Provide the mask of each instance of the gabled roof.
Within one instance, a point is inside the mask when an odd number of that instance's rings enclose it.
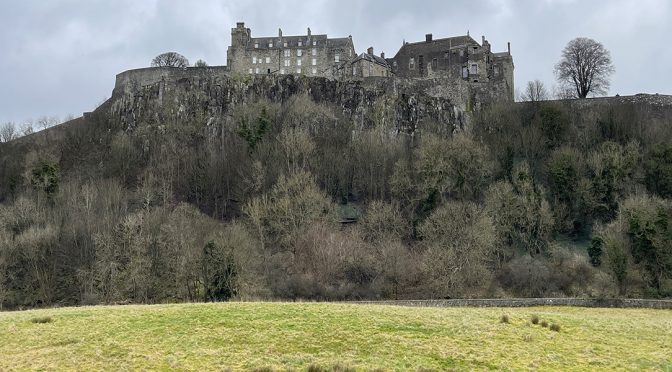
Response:
[[[452,48],[468,45],[480,46],[481,45],[468,35],[461,35],[463,36],[458,36],[439,39],[435,39],[429,42],[425,41],[410,43],[404,43],[397,53],[397,56],[401,51],[409,50],[418,53],[422,53],[426,51],[449,50]]]
[[[376,63],[381,65],[386,68],[389,67],[387,60],[381,57],[374,55],[366,53],[362,53],[354,59],[351,63],[354,63],[360,60],[364,60]]]

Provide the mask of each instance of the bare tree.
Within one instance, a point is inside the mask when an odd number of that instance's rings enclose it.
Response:
[[[186,57],[178,53],[174,52],[167,52],[159,55],[154,58],[151,63],[151,67],[189,67],[189,62]]]
[[[536,80],[528,82],[525,88],[525,90],[522,94],[521,99],[524,101],[534,102],[546,100],[549,98],[548,92],[543,82],[537,79]]]
[[[51,127],[57,125],[59,121],[58,118],[51,116],[53,117],[41,116],[37,121],[38,126],[43,130]]]
[[[16,128],[14,123],[12,122],[7,122],[1,125],[0,128],[0,142],[8,142],[18,137],[18,133],[16,132]]]
[[[201,59],[200,59],[196,61],[194,65],[196,67],[208,67],[208,66],[207,62]]]
[[[27,120],[29,121],[24,122],[21,128],[21,134],[24,136],[30,135],[30,134],[34,133],[33,122],[32,120]]]
[[[606,94],[610,84],[609,77],[614,71],[609,51],[600,43],[588,38],[575,38],[569,42],[563,50],[561,60],[555,65],[555,73],[558,80],[561,84],[573,87],[577,98],[585,98],[590,94]]]

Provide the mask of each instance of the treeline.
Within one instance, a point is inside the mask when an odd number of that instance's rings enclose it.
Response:
[[[493,106],[474,116],[468,132],[449,133],[441,123],[422,121],[410,132],[398,132],[392,110],[378,110],[357,123],[338,109],[299,95],[282,104],[264,101],[235,106],[228,116],[209,117],[197,102],[179,109],[169,104],[142,114],[134,128],[122,128],[99,109],[85,126],[72,127],[57,141],[36,137],[50,146],[14,147],[11,143],[0,146],[0,306],[7,308],[77,304],[227,300],[233,298],[316,299],[377,299],[530,296],[671,296],[672,287],[672,127],[627,105],[579,111],[556,103]]]

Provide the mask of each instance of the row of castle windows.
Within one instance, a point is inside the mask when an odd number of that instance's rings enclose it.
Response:
[[[272,40],[269,40],[267,44],[269,48],[273,48],[274,43],[273,42]],[[296,45],[300,47],[303,46],[303,41],[299,40]],[[259,48],[259,43],[257,40],[254,45],[254,49]],[[313,46],[317,46],[317,40],[313,40],[312,43]],[[288,47],[289,44],[286,40],[283,44],[284,47]]]
[[[260,57],[260,59],[253,55],[252,60],[252,64],[264,64],[264,58]],[[334,57],[334,62],[340,62],[340,55],[336,54]],[[271,63],[271,57],[265,57],[265,61],[266,65]],[[289,50],[285,50],[284,57],[290,57]],[[301,50],[297,50],[297,56],[300,57],[302,56]],[[297,60],[297,65],[301,65],[301,60],[299,57]],[[288,66],[289,59],[285,59],[285,66]],[[311,64],[316,65],[316,60],[314,57]],[[312,55],[314,56],[317,54],[314,48]]]
[[[249,70],[249,74],[260,74],[260,68],[256,67],[258,68],[250,68]],[[317,68],[312,68],[311,71],[312,74],[315,75],[317,74]],[[299,74],[303,73],[302,72],[302,70],[300,67],[296,69],[296,73]],[[287,71],[283,68],[284,69],[280,69],[280,74],[283,74],[283,76],[286,72]],[[270,69],[268,69],[267,72],[270,73]]]
[[[464,77],[466,77],[470,74],[474,75],[479,73],[478,72],[478,64],[474,63],[472,63],[469,68],[465,67],[463,69],[463,73]],[[409,69],[411,70],[415,69],[415,59],[416,58],[412,57],[409,60]],[[435,57],[432,61],[431,66],[434,71],[438,68],[438,61]],[[395,62],[394,61],[396,67],[396,60]]]

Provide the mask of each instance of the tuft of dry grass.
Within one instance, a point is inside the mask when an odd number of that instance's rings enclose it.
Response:
[[[510,319],[509,319],[508,315],[505,314],[500,317],[500,323],[506,323],[506,324],[510,323]]]
[[[535,325],[537,325],[538,324],[540,320],[538,314],[537,316],[536,314],[531,317],[531,323]]]
[[[554,323],[550,325],[550,330],[553,331],[558,332],[560,331],[560,327],[559,325]]]
[[[53,318],[49,316],[42,316],[38,317],[32,318],[31,317],[30,322],[34,323],[39,324],[51,323],[53,320]]]
[[[545,328],[548,327],[548,322],[546,320],[542,320],[540,323],[541,326]]]

